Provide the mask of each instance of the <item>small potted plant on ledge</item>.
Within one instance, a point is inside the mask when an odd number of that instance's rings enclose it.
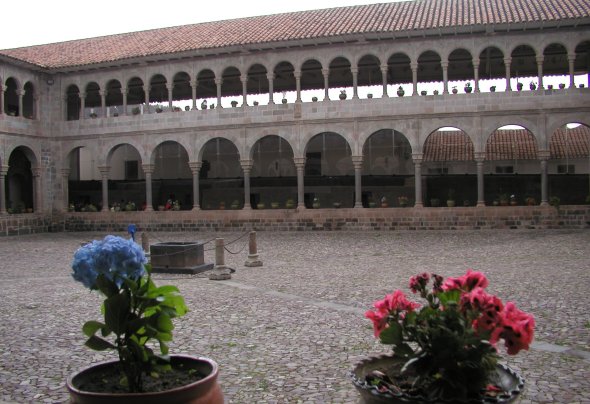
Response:
[[[524,386],[524,379],[507,366],[498,364],[499,357],[497,345],[503,339],[508,355],[515,355],[521,350],[528,350],[533,338],[535,322],[533,316],[518,309],[513,302],[503,303],[501,299],[487,292],[488,280],[482,273],[469,270],[465,275],[455,278],[447,278],[434,274],[424,273],[410,278],[409,289],[426,301],[423,306],[410,300],[399,290],[374,303],[374,309],[366,312],[365,316],[373,322],[374,336],[384,344],[391,345],[395,354],[369,358],[358,363],[350,375],[355,386],[367,403],[485,403],[507,403],[517,399]]]
[[[217,380],[218,370],[217,364],[209,359],[182,355],[169,355],[168,343],[172,340],[173,318],[182,316],[188,311],[177,287],[169,285],[157,287],[151,278],[149,266],[142,248],[132,240],[110,235],[101,240],[96,240],[76,250],[72,266],[74,279],[92,291],[98,290],[105,298],[101,310],[104,317],[103,321],[92,320],[85,323],[81,329],[87,338],[86,347],[100,351],[111,349],[117,351],[118,359],[96,364],[68,377],[67,384],[72,403],[101,403],[192,402],[223,403],[223,396]],[[156,355],[152,341],[158,343],[160,353]]]
[[[402,86],[399,86],[397,90],[397,94],[399,97],[403,97],[405,93],[405,92]]]
[[[536,201],[534,197],[528,196],[525,200],[527,206],[532,206],[536,205]]]
[[[340,92],[339,96],[340,100],[344,100],[348,97],[347,96],[346,90],[342,89],[344,90],[340,90]]]
[[[403,195],[398,197],[398,203],[400,207],[407,207],[408,205],[408,197]]]
[[[470,82],[467,82],[465,85],[464,89],[465,93],[471,93],[473,89]]]

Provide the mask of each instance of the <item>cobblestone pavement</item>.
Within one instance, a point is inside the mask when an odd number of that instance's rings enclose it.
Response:
[[[531,350],[504,360],[522,373],[527,383],[522,403],[590,403],[590,250],[590,232],[586,231],[512,231],[438,232],[329,232],[257,233],[262,267],[244,268],[246,237],[227,247],[238,254],[226,254],[226,263],[237,270],[229,281],[210,281],[206,275],[155,275],[157,284],[170,283],[178,285],[192,311],[176,321],[175,340],[170,351],[211,357],[219,363],[222,389],[228,403],[358,403],[358,396],[346,374],[356,361],[369,355],[390,352],[373,339],[372,328],[363,315],[373,302],[396,288],[406,289],[409,276],[428,269],[449,277],[460,275],[468,268],[480,269],[490,278],[490,290],[536,316],[536,344]],[[63,384],[68,374],[93,362],[115,357],[113,353],[97,353],[84,347],[81,326],[85,320],[100,318],[98,294],[89,292],[70,277],[71,256],[81,242],[101,237],[105,234],[65,233],[0,238],[0,402],[65,402],[68,396]],[[218,235],[232,242],[240,233],[150,233],[150,242],[208,240]],[[210,242],[205,253],[207,263],[215,259]]]

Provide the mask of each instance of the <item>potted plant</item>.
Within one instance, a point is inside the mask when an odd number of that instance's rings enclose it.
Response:
[[[422,96],[426,96],[427,95],[427,91],[426,90],[422,90],[421,93]]]
[[[560,205],[560,198],[556,196],[551,196],[549,199],[549,203],[552,207],[553,206],[558,209]]]
[[[453,86],[452,88],[452,92],[453,94],[457,94],[458,92],[458,90],[456,86]]]
[[[439,207],[440,205],[440,199],[438,198],[432,198],[431,197],[430,202],[431,207]]]
[[[314,197],[312,204],[312,207],[315,209],[319,209],[321,206],[320,202],[318,197]]]
[[[398,197],[398,203],[400,207],[407,207],[409,201],[407,196],[403,196],[403,195]]]
[[[504,193],[499,195],[499,204],[502,206],[508,206],[509,204],[509,198],[508,194]]]
[[[419,295],[425,302],[423,306],[407,299],[401,289],[374,303],[374,309],[366,312],[365,316],[372,321],[375,336],[382,344],[392,345],[394,355],[367,359],[357,364],[351,374],[353,383],[368,403],[379,402],[420,403],[427,402],[478,403],[489,402],[504,403],[513,401],[524,388],[524,381],[516,372],[508,367],[497,363],[499,356],[497,346],[502,339],[509,355],[514,355],[523,349],[528,350],[533,338],[535,321],[533,316],[518,309],[513,302],[503,303],[501,299],[487,292],[488,280],[482,273],[469,270],[462,277],[444,279],[440,275],[424,273],[410,278],[409,287],[412,292]]]
[[[271,208],[274,209],[278,209],[280,206],[279,202],[273,201],[275,202],[271,202]]]
[[[565,89],[565,83],[560,83],[559,86],[560,89]]]
[[[137,210],[136,207],[135,203],[131,201],[130,201],[126,203],[125,207],[125,211],[133,211]]]
[[[465,93],[471,93],[473,89],[472,90],[471,84],[470,82],[466,82],[464,89]]]
[[[511,195],[510,196],[510,204],[511,206],[515,206],[519,204],[518,203],[516,196],[513,194]]]
[[[135,115],[139,115],[141,111],[140,107],[133,107],[132,110],[132,114]]]
[[[346,90],[342,89],[344,90],[340,90],[340,92],[339,96],[340,100],[345,100],[347,97]]]
[[[455,193],[454,189],[449,189],[448,193],[447,204],[448,207],[454,207],[455,205]]]
[[[399,97],[403,97],[405,93],[404,88],[403,90],[402,86],[399,86],[397,90],[397,94]]]
[[[202,110],[208,109],[207,108],[207,101],[205,100],[204,99],[200,105]]]
[[[491,86],[490,88],[490,92],[495,92],[496,90],[496,86]]]
[[[257,209],[265,209],[265,204],[263,202],[259,202],[258,204],[257,202]]]
[[[180,211],[181,207],[179,202],[180,201],[176,200],[172,203],[172,205],[171,209],[175,211]]]
[[[235,209],[239,209],[240,205],[239,201],[236,199],[237,200],[233,200],[230,206],[231,208],[232,209],[237,210]]]
[[[287,199],[285,204],[285,208],[289,209],[293,209],[295,206],[294,200],[290,198],[288,199]]]
[[[529,87],[531,91],[537,90],[536,89],[536,83],[533,81],[532,80],[529,84]]]
[[[534,197],[529,196],[529,197],[526,198],[525,201],[527,205],[528,206],[532,206],[536,205],[536,201]]]
[[[520,91],[523,89],[523,83],[519,82],[517,82],[517,90]]]
[[[256,106],[260,105],[259,104],[259,102],[257,101],[253,101],[253,105]]]
[[[373,94],[372,93],[368,93],[367,96],[368,99],[372,99],[373,98]]]
[[[439,90],[434,90],[433,93],[433,95],[439,95]]]
[[[386,197],[384,195],[381,199],[381,207],[383,208],[387,208],[388,206],[388,202]]]
[[[287,92],[283,92],[282,95],[282,104],[287,104],[286,93]]]
[[[97,118],[97,112],[96,114],[92,108],[89,116],[94,119]]]
[[[549,84],[548,86],[547,84],[547,89],[550,90],[554,89],[553,88],[553,85]]]
[[[231,105],[233,108],[237,107],[238,103],[238,101],[234,100],[231,101]]]
[[[198,402],[223,403],[223,396],[217,381],[217,364],[211,360],[183,355],[169,355],[168,343],[172,340],[173,318],[183,316],[188,311],[177,287],[169,285],[158,287],[153,282],[143,249],[132,240],[110,235],[101,240],[96,240],[81,247],[75,252],[72,266],[74,279],[92,291],[97,290],[106,298],[102,304],[103,321],[88,320],[81,329],[87,338],[86,346],[95,350],[115,350],[118,354],[118,359],[94,365],[72,375],[66,380],[72,403],[98,402],[123,403],[158,402],[187,402],[198,399],[207,400]],[[160,354],[156,354],[151,346],[151,341],[158,342]]]
[[[317,102],[318,101],[318,97],[314,96],[312,98],[312,102]]]
[[[156,113],[161,113],[163,112],[163,108],[162,106],[158,104],[159,105],[156,105],[155,109]]]
[[[220,201],[219,204],[218,209],[221,210],[225,210],[225,203],[224,201]]]
[[[339,202],[333,202],[333,207],[335,208],[339,208],[341,207],[341,203]]]

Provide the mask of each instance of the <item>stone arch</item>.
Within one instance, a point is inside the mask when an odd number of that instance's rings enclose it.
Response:
[[[118,107],[122,107],[123,103],[123,99],[122,86],[119,80],[115,79],[111,79],[106,84],[106,89],[105,106],[108,108],[113,107],[113,113],[118,112]]]
[[[150,78],[149,83],[149,95],[148,104],[153,103],[168,103],[168,97],[167,78],[163,74],[157,73]]]
[[[225,137],[218,136],[211,138],[204,143],[199,153],[199,159],[202,163],[199,175],[203,189],[200,195],[200,206],[204,209],[224,209],[226,205],[233,205],[236,200],[238,205],[243,205],[238,201],[244,201],[243,178],[243,173],[240,161],[240,153],[238,148],[234,142]]]
[[[36,116],[35,100],[37,96],[35,93],[35,85],[30,81],[26,81],[23,88],[24,92],[22,103],[23,105],[23,109],[22,113],[23,117],[30,119],[34,119]]]
[[[323,71],[322,73],[323,66],[321,62],[317,59],[309,57],[301,64],[301,88],[302,92],[311,92],[311,97],[315,96],[319,99],[323,99],[324,82]],[[302,93],[302,98],[305,102],[309,99],[304,99],[304,95]]]
[[[217,92],[215,80],[216,76],[212,69],[207,68],[199,71],[197,75],[197,86],[196,95],[197,99],[202,98],[201,109],[207,109],[206,100],[209,99],[216,99],[217,95]]]
[[[294,66],[291,62],[287,61],[281,61],[275,65],[273,70],[274,76],[273,87],[274,85],[274,92],[284,93],[291,92],[296,90],[296,85],[294,73]],[[285,96],[281,97],[285,99]]]
[[[330,89],[341,87],[342,88],[352,87],[353,83],[353,79],[351,69],[351,62],[346,58],[342,56],[337,57],[333,58],[329,65],[329,76],[328,80]]]
[[[284,138],[278,135],[267,135],[258,139],[253,145],[249,152],[249,156],[253,163],[251,177],[271,177],[296,176],[294,160],[294,152],[290,143]]]
[[[575,74],[584,75],[586,76],[586,83],[580,83],[585,85],[586,87],[590,86],[590,79],[589,81],[590,73],[590,39],[587,39],[578,43],[575,48],[575,53],[574,70]]]
[[[406,53],[401,52],[397,52],[388,57],[387,63],[388,67],[387,78],[387,85],[395,85],[408,83],[412,83],[413,80],[412,75],[411,64],[411,60],[410,56]]]
[[[381,68],[381,62],[379,58],[372,53],[367,53],[360,58],[357,63],[358,75],[358,87],[367,87],[369,93],[378,89],[375,87],[381,87],[383,82]]]
[[[455,48],[448,56],[448,81],[468,80],[474,80],[474,76],[473,57],[470,51],[464,48]]]
[[[3,89],[4,93],[0,95],[0,96],[4,96],[4,111],[7,115],[16,116],[21,116],[23,111],[19,111],[19,99],[17,93],[18,90],[20,90],[20,84],[17,78],[13,77],[8,77],[5,82]]]
[[[36,189],[33,170],[38,167],[39,161],[34,150],[28,146],[20,144],[10,150],[8,156],[8,169],[5,180],[6,192],[6,206],[9,212],[18,213],[25,213],[27,209],[36,210],[40,210],[36,200],[40,191]]]
[[[233,66],[227,66],[223,71],[221,76],[222,80],[221,89],[221,97],[231,97],[231,102],[237,102],[237,104],[242,104],[242,93],[241,72],[237,67]]]
[[[348,140],[343,136],[337,132],[325,131],[314,135],[307,141],[304,151],[305,155],[308,159],[306,163],[306,176],[311,171],[316,170],[316,168],[308,171],[308,164],[310,160],[310,153],[321,154],[319,161],[311,164],[320,163],[320,175],[350,175],[354,174],[352,163],[352,149]],[[314,156],[313,161],[318,160]]]
[[[479,70],[478,72],[480,84],[479,89],[483,90],[482,86],[483,82],[489,81],[490,83],[489,88],[486,84],[485,90],[489,89],[495,91],[496,86],[502,84],[502,88],[505,88],[505,78],[506,73],[504,58],[504,52],[497,46],[491,45],[486,47],[479,52]],[[502,83],[502,81],[494,82],[494,80],[504,80]]]
[[[180,71],[175,73],[172,79],[172,98],[173,102],[184,101],[184,102],[191,101],[192,103],[192,95],[191,78],[190,74],[185,71]]]
[[[262,94],[269,94],[269,81],[267,76],[268,72],[267,68],[262,64],[258,63],[254,63],[248,68],[247,73],[248,78],[247,81],[247,95],[253,95],[254,101],[259,102],[262,100]]]
[[[137,105],[146,103],[144,87],[144,81],[139,77],[135,76],[130,78],[127,82],[127,105]]]
[[[543,50],[543,61],[542,68],[544,77],[553,76],[569,75],[568,51],[565,45],[554,42],[547,45]]]
[[[370,134],[364,143],[362,152],[363,158],[363,175],[409,175],[413,174],[412,154],[412,149],[408,138],[402,133],[393,129],[381,129]]]
[[[511,59],[510,72],[510,76],[518,82],[522,78],[536,78],[538,72],[536,58],[536,51],[531,45],[525,44],[514,46],[510,53]]]
[[[66,89],[66,120],[80,120],[80,110],[81,106],[80,91],[76,84],[70,84]]]
[[[441,58],[439,53],[433,50],[424,50],[418,57],[417,62],[418,66],[418,70],[417,79],[418,83],[437,81],[439,82],[443,80],[443,75],[441,63]]]

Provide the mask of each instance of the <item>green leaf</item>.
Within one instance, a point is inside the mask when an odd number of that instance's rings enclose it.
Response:
[[[158,296],[162,296],[175,293],[179,293],[179,291],[177,287],[172,285],[165,285],[160,287],[159,287],[149,291],[148,295],[146,296],[153,298]]]
[[[103,323],[96,321],[88,321],[83,325],[82,330],[85,335],[89,337],[93,336],[98,330],[105,326]]]
[[[94,350],[101,351],[108,349],[117,349],[114,345],[107,341],[101,338],[94,335],[93,335],[86,341],[85,345],[90,348]]]
[[[412,348],[406,343],[402,343],[398,345],[397,345],[394,350],[395,355],[400,356],[405,358],[410,356],[414,354],[414,352]]]
[[[169,348],[167,344],[163,341],[161,340],[159,341],[161,354],[166,355],[169,353]]]
[[[174,328],[170,316],[166,314],[163,313],[158,316],[157,323],[157,329],[162,332],[169,332],[173,330]]]
[[[401,344],[402,340],[402,330],[401,326],[397,323],[394,322],[389,324],[390,325],[379,334],[380,340],[383,344],[392,344],[397,345]]]
[[[119,293],[119,289],[115,283],[107,278],[102,274],[99,274],[97,278],[97,285],[100,291],[108,298],[112,296],[116,295]]]
[[[112,296],[105,300],[104,304],[105,306],[105,320],[106,326],[110,328],[115,334],[120,335],[124,333],[126,328],[128,316],[130,311],[130,299],[127,293],[125,292]]]

